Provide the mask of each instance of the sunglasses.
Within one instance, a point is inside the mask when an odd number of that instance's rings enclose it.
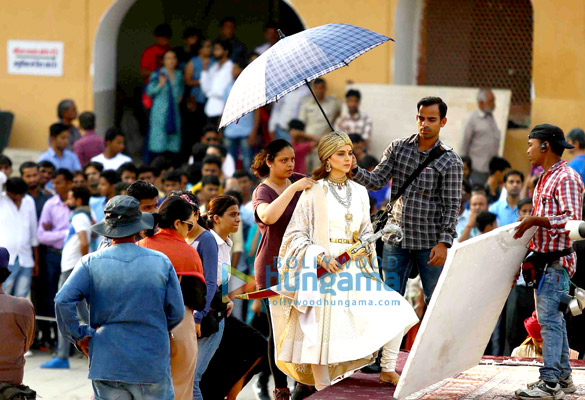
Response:
[[[187,224],[188,230],[189,231],[193,229],[194,225],[194,223],[186,221],[180,221],[183,223]]]

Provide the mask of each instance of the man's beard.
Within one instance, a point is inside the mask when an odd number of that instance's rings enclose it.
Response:
[[[68,208],[72,211],[73,211],[78,207],[76,206],[68,205]]]
[[[33,185],[29,184],[28,187],[29,191],[35,190],[40,186],[40,182],[37,182],[37,183]]]

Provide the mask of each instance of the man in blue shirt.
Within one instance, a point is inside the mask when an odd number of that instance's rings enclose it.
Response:
[[[504,226],[515,222],[519,219],[518,208],[518,204],[524,181],[524,176],[522,172],[515,170],[509,170],[504,176],[504,184],[507,194],[506,199],[502,198],[494,203],[489,207],[489,211],[497,215],[497,220],[498,226]]]
[[[71,172],[80,171],[82,167],[76,154],[72,151],[67,149],[69,142],[69,127],[62,123],[55,123],[50,126],[50,148],[40,156],[39,161],[49,161],[54,165],[56,169],[66,169]]]
[[[569,162],[569,166],[579,173],[579,174],[585,182],[585,132],[580,128],[574,128],[567,134],[566,138],[567,142],[574,146],[574,149],[569,149],[568,151],[573,157],[571,161]]]
[[[134,242],[134,235],[143,230],[153,229],[154,221],[152,214],[140,212],[138,199],[128,196],[115,196],[105,205],[105,220],[91,228],[95,233],[113,239],[111,247],[86,255],[79,261],[71,275],[55,298],[58,326],[65,338],[76,344],[90,359],[89,377],[92,383],[96,399],[132,398],[150,400],[169,400],[175,398],[171,378],[169,332],[182,321],[184,314],[184,304],[179,281],[170,260],[164,254],[138,246]],[[85,298],[88,304],[90,315],[90,325],[80,324],[77,316],[76,305]]]
[[[252,154],[250,144],[249,136],[255,137],[255,131],[258,127],[256,113],[252,112],[243,116],[237,121],[225,127],[224,134],[226,145],[231,156],[237,161],[239,153],[242,163],[242,169],[248,170],[252,163]],[[224,101],[226,101],[233,86],[235,81],[248,64],[245,60],[237,59],[233,65],[232,75],[234,80],[225,88]]]

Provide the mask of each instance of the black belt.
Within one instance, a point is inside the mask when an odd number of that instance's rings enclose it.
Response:
[[[574,248],[567,248],[567,249],[559,251],[540,253],[542,252],[533,252],[534,255],[543,259],[547,261],[545,262],[551,264],[556,261],[563,257],[570,255],[574,252]]]
[[[522,266],[522,271],[527,287],[531,287],[538,290],[537,294],[540,294],[540,288],[542,284],[545,272],[549,268],[557,270],[562,269],[561,263],[557,263],[560,258],[571,255],[574,251],[571,247],[565,250],[545,253],[537,252],[531,252],[524,260]]]
[[[47,251],[50,252],[58,254],[62,254],[63,250],[62,249],[58,249],[50,246],[47,246]]]

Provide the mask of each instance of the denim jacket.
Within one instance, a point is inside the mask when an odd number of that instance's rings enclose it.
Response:
[[[178,279],[170,260],[162,253],[140,247],[132,243],[122,243],[84,256],[76,266],[73,272],[55,298],[56,310],[59,329],[68,340],[74,342],[87,337],[91,338],[89,351],[90,365],[89,378],[95,380],[106,380],[130,383],[156,383],[170,375],[170,351],[169,332],[183,320],[184,304]],[[76,304],[85,298],[89,306],[90,316],[90,325],[80,324],[77,316]]]

